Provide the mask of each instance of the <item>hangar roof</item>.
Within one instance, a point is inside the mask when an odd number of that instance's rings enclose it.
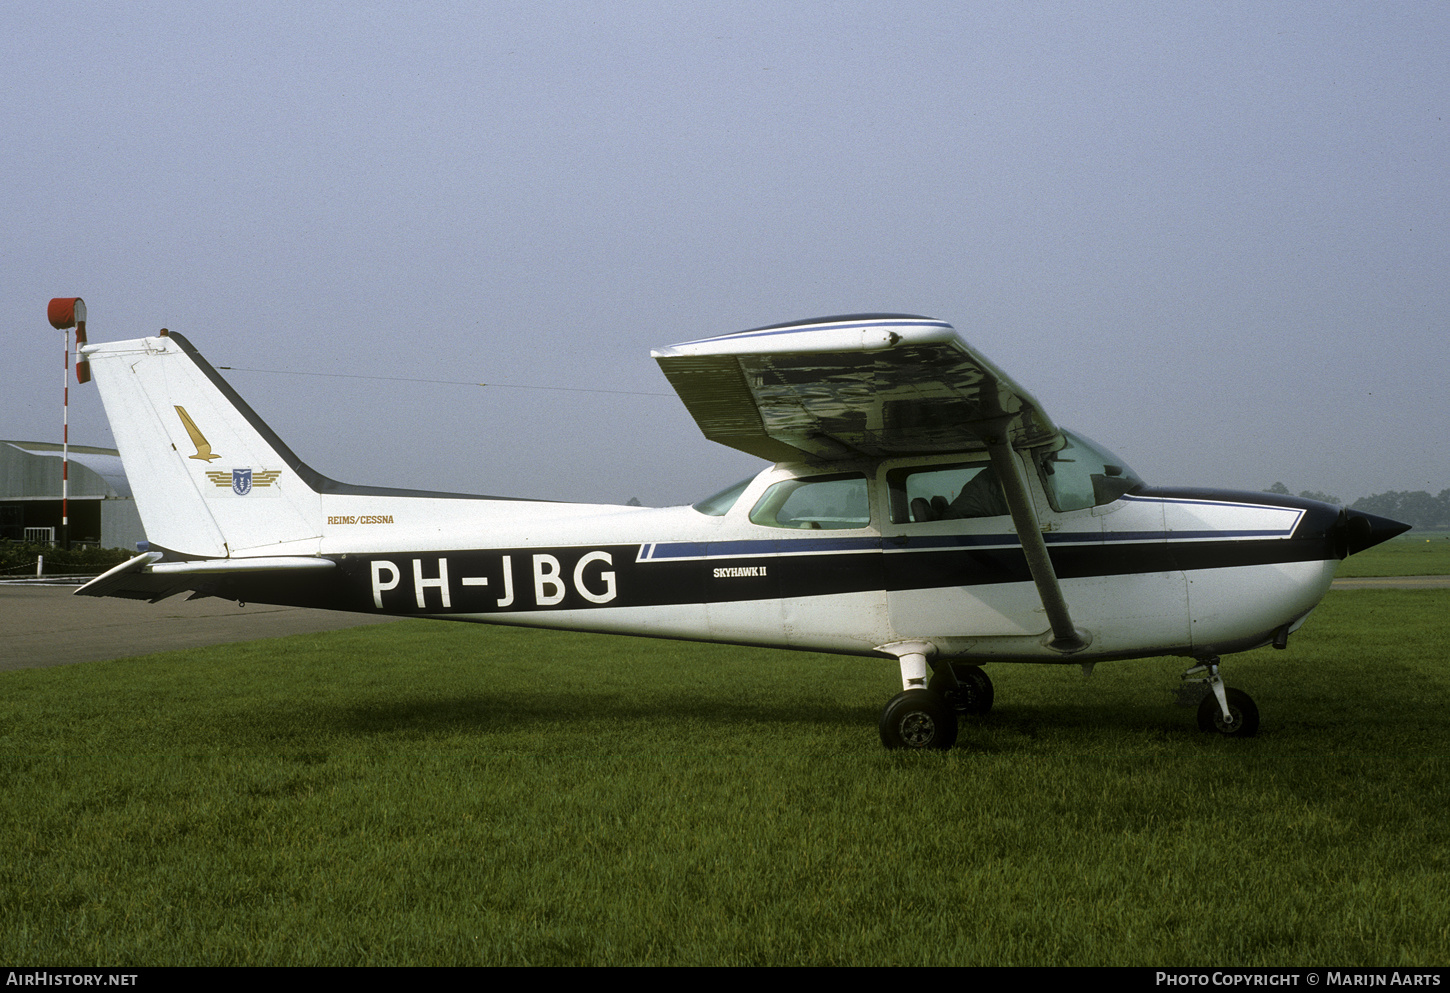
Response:
[[[0,499],[59,499],[61,486],[62,445],[56,443],[16,441],[0,441]],[[132,498],[133,495],[117,450],[70,444],[69,496],[76,499]]]

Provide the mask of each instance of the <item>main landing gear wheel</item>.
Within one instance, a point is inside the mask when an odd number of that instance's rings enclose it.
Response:
[[[1198,726],[1202,732],[1216,732],[1224,736],[1249,737],[1257,732],[1259,725],[1259,713],[1256,705],[1246,692],[1232,688],[1226,688],[1226,698],[1232,722],[1226,721],[1215,693],[1209,693],[1200,703],[1197,714]]]
[[[890,749],[926,749],[945,750],[951,748],[956,739],[958,730],[956,714],[937,694],[925,689],[911,689],[901,693],[888,702],[882,713],[879,728],[883,745]]]
[[[962,663],[949,663],[952,672],[947,672],[945,667],[939,664],[928,685],[929,691],[938,695],[957,715],[983,715],[991,710],[994,699],[994,687],[988,675],[978,666]],[[957,679],[954,685],[950,676],[954,674]]]

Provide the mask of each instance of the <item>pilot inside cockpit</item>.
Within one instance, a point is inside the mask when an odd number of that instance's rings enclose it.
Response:
[[[988,465],[975,474],[961,489],[957,496],[947,505],[946,513],[938,519],[958,519],[1007,515],[1010,511],[994,467]]]
[[[1010,511],[994,468],[989,463],[979,462],[963,465],[926,468],[893,475],[895,485],[904,485],[909,503],[911,523],[989,517],[1007,515]]]

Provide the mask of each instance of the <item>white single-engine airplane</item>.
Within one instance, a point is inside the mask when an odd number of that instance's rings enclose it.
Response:
[[[950,748],[962,714],[986,713],[994,695],[981,663],[1073,663],[1179,654],[1193,661],[1178,689],[1205,731],[1246,737],[1258,729],[1258,710],[1247,694],[1222,683],[1218,656],[1287,641],[1328,590],[1338,560],[1408,529],[1403,524],[1313,501],[1267,494],[1149,487],[1107,450],[1054,425],[1034,398],[938,319],[877,313],[794,322],[673,345],[652,354],[708,438],[776,464],[695,506],[658,509],[529,501],[344,484],[319,474],[296,456],[183,337],[175,334],[81,347],[102,397],[148,536],[140,554],[80,588],[78,594],[157,600],[182,592],[260,603],[789,648],[898,660],[904,690],[886,704],[878,728],[887,748]]]

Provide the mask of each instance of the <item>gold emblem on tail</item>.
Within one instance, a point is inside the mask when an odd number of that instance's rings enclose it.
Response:
[[[198,451],[188,458],[210,462],[221,457],[213,453],[210,444],[195,424],[184,408],[178,405],[175,408],[192,442]]]

